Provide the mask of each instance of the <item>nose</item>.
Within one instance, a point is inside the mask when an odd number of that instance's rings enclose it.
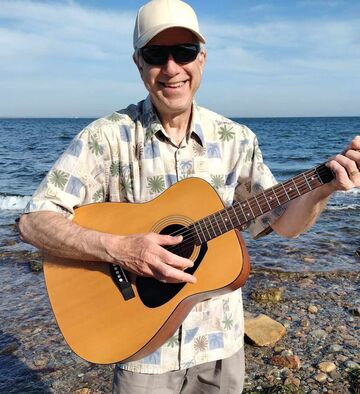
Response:
[[[162,69],[163,73],[169,76],[173,76],[177,74],[181,71],[181,66],[177,64],[172,55],[170,53],[166,63],[162,66]]]

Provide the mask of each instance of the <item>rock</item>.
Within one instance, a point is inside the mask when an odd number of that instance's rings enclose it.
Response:
[[[360,365],[356,362],[349,360],[344,363],[346,368],[353,369],[360,369]]]
[[[321,329],[318,329],[313,331],[312,330],[311,335],[314,336],[316,338],[321,339],[325,339],[327,336],[327,332],[325,330]]]
[[[301,320],[301,321],[300,323],[303,328],[307,328],[310,327],[310,321],[306,319],[305,320]]]
[[[322,372],[320,373],[315,376],[315,380],[321,383],[324,383],[327,379],[327,375],[324,373]]]
[[[348,309],[348,310],[351,315],[359,317],[360,315],[360,307],[351,307],[349,308]]]
[[[294,355],[290,356],[280,355],[275,355],[270,359],[270,363],[273,365],[284,367],[291,369],[300,369],[301,363],[301,362],[298,356]]]
[[[308,308],[308,311],[311,313],[316,314],[318,312],[318,308],[314,305],[310,305]]]
[[[283,296],[284,290],[280,288],[270,288],[272,289],[268,289],[258,290],[251,293],[251,298],[255,301],[260,303],[264,303],[271,302],[276,303],[282,300]]]
[[[42,270],[43,265],[42,261],[34,260],[30,260],[28,264],[29,264],[30,271],[35,272],[41,272]]]
[[[90,394],[91,392],[92,391],[88,388],[82,388],[77,390],[76,389],[75,394]]]
[[[0,348],[0,355],[11,354],[15,352],[19,347],[18,343],[16,342],[12,342]]]
[[[284,382],[285,385],[290,385],[288,386],[292,385],[298,387],[300,387],[300,384],[301,382],[299,378],[296,378],[291,376],[287,378],[286,378]]]
[[[245,319],[245,335],[254,345],[259,346],[269,346],[274,344],[285,335],[286,331],[285,327],[280,323],[276,321],[265,315],[262,314],[257,317],[252,319]]]
[[[336,365],[332,362],[324,361],[325,362],[321,362],[318,366],[321,372],[325,372],[327,373],[331,372],[336,369]]]
[[[33,361],[34,365],[39,368],[43,368],[47,365],[49,360],[46,358],[38,358]]]

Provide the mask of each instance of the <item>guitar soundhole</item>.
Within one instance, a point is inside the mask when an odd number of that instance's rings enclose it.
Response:
[[[164,283],[152,278],[139,276],[136,279],[136,284],[139,296],[144,305],[151,308],[159,307],[172,299],[187,283],[172,284],[170,283]],[[192,255],[195,247],[194,238],[192,231],[184,226],[177,224],[172,224],[160,231],[160,234],[170,234],[172,235],[183,234],[183,241],[177,245],[164,247],[171,252],[183,257],[188,258]],[[201,262],[207,250],[207,245],[205,243],[201,245],[200,250],[192,268],[187,269],[185,272],[194,273]]]
[[[178,224],[173,224],[166,227],[160,231],[160,234],[169,235],[176,235],[180,234],[183,235],[183,241],[179,244],[171,246],[163,246],[165,248],[173,253],[186,258],[189,258],[193,252],[194,248],[194,243],[192,234],[190,230],[183,226]]]

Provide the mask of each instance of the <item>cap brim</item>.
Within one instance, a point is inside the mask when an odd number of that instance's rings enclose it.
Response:
[[[177,27],[186,29],[190,31],[198,38],[200,42],[205,44],[205,38],[198,32],[186,26],[175,24],[165,24],[163,25],[159,25],[152,29],[147,31],[147,32],[140,37],[134,45],[135,49],[139,49],[143,47],[153,38],[158,34],[167,29]]]

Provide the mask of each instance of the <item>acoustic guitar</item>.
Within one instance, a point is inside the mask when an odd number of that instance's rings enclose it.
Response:
[[[196,303],[239,288],[245,283],[250,271],[249,257],[239,230],[244,229],[250,221],[332,180],[334,174],[323,164],[240,202],[235,202],[232,206],[225,208],[219,196],[207,182],[198,178],[189,178],[176,183],[155,199],[143,204],[108,202],[85,205],[76,209],[74,221],[82,226],[99,231],[122,235],[152,232],[184,236],[180,245],[168,247],[174,253],[191,259],[194,263],[193,268],[186,270],[197,277],[197,284],[173,284],[163,283],[154,279],[130,274],[117,265],[100,262],[90,262],[67,260],[47,256],[44,263],[44,274],[51,305],[60,329],[67,343],[76,354],[90,362],[104,364],[135,360],[146,356],[163,344],[176,330]]]

